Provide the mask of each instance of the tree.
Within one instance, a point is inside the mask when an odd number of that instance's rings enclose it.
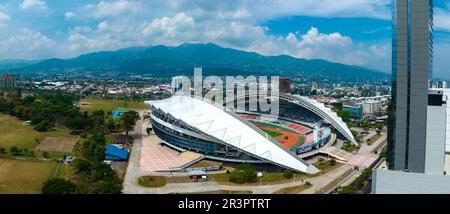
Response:
[[[7,153],[5,148],[1,147],[0,148],[0,154],[6,154]]]
[[[377,129],[376,131],[377,135],[380,135],[382,131],[380,130],[382,129]]]
[[[341,102],[338,102],[330,104],[337,110],[342,110],[343,106],[343,103]]]
[[[329,162],[330,166],[335,166],[336,164],[336,160],[335,159],[331,159]]]
[[[50,158],[50,156],[48,152],[46,151],[45,150],[42,154],[44,158],[48,158],[46,159]]]
[[[106,120],[105,125],[108,130],[112,131],[116,129],[116,123],[115,125],[114,119],[110,118]]]
[[[337,110],[336,112],[338,116],[342,118],[343,121],[349,121],[352,115],[350,111],[344,110]]]
[[[48,126],[47,122],[43,121],[41,121],[41,122],[37,124],[34,128],[35,130],[40,132],[44,132],[48,131]]]
[[[20,149],[16,146],[12,146],[11,148],[10,146],[10,153],[15,156],[18,156],[22,154],[22,150]]]
[[[70,194],[74,192],[76,187],[74,183],[70,181],[60,178],[50,178],[52,179],[48,179],[44,184],[41,191],[43,195],[44,194]]]
[[[133,130],[134,127],[136,123],[140,118],[139,114],[135,111],[131,111],[121,114],[120,119],[122,127],[126,133],[126,136],[128,136],[128,132]]]
[[[103,180],[96,183],[96,193],[99,194],[120,194],[122,189],[122,186],[120,182],[111,181],[107,180]]]
[[[355,130],[351,130],[351,132],[354,137],[354,138],[358,138],[359,133]]]
[[[78,158],[74,160],[72,164],[73,164],[74,168],[75,168],[77,173],[81,173],[84,172],[88,174],[90,174],[91,168],[91,163],[88,161]]]

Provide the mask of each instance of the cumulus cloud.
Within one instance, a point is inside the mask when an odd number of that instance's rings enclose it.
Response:
[[[193,18],[189,16],[184,13],[180,13],[172,17],[164,17],[152,20],[142,31],[146,36],[161,37],[172,38],[180,36],[184,33],[189,30],[194,30],[195,22]]]
[[[52,50],[56,45],[55,41],[52,40],[46,36],[39,32],[37,32],[27,28],[24,28],[17,32],[17,34],[7,39],[0,41],[0,58],[40,58],[52,56]]]
[[[450,31],[450,10],[446,10],[438,8],[436,10],[435,8],[434,19],[434,24],[436,29],[441,30]]]
[[[338,0],[340,1],[332,0],[323,0],[319,1],[315,0],[302,0],[300,4],[298,0],[275,0],[271,1],[257,0],[250,1],[248,6],[254,5],[255,9],[254,12],[258,17],[271,18],[282,16],[295,15],[301,14],[305,16],[326,17],[363,17],[387,19],[391,18],[389,5],[391,4],[391,0]]]
[[[99,29],[97,30],[104,31],[108,30],[109,26],[108,22],[107,21],[103,21],[99,23],[97,27]]]
[[[288,54],[297,57],[312,59],[317,58],[342,63],[366,66],[382,70],[389,70],[383,67],[388,65],[390,48],[388,42],[382,41],[375,45],[361,44],[352,40],[350,36],[337,32],[320,32],[327,29],[312,28],[304,32],[292,32],[281,35],[272,35],[268,28],[264,25],[265,21],[289,16],[336,17],[364,17],[389,20],[390,16],[389,4],[392,0],[302,0],[300,5],[298,0],[276,0],[272,1],[258,0],[236,1],[212,1],[208,0],[188,1],[166,0],[143,1],[131,0],[100,0],[95,3],[82,5],[66,10],[62,10],[65,17],[72,25],[59,30],[66,31],[67,38],[63,41],[58,41],[57,48],[62,50],[69,49],[72,56],[94,51],[119,49],[131,46],[164,44],[165,45],[178,45],[183,43],[194,42],[204,43],[213,42],[225,47],[257,52],[266,55]],[[47,7],[45,0],[24,0],[21,4],[27,4],[26,8],[37,7]],[[2,19],[0,13],[0,25]]]
[[[20,3],[20,7],[22,10],[26,10],[32,8],[36,8],[43,9],[47,8],[46,2],[42,0],[23,0],[21,4]]]
[[[77,15],[73,12],[71,11],[65,13],[65,18],[68,20],[73,18]]]
[[[7,24],[10,20],[11,19],[10,16],[7,15],[7,14],[0,12],[0,27],[1,27]]]
[[[138,10],[139,7],[138,2],[134,1],[123,0],[120,0],[116,1],[102,1],[95,5],[96,4],[90,4],[86,5],[86,7],[90,12],[90,16],[97,18],[106,17],[114,17],[122,14],[128,12],[132,12]]]

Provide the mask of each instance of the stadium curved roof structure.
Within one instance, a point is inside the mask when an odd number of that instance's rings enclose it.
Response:
[[[278,98],[281,100],[285,100],[291,102],[311,111],[329,123],[343,136],[349,141],[356,145],[358,144],[350,130],[346,124],[338,115],[329,108],[325,107],[325,105],[313,99],[308,98],[303,96],[280,93]],[[258,96],[253,94],[248,95],[245,96]],[[244,97],[237,97],[234,99],[241,99]],[[226,102],[231,102],[231,100],[227,100]]]
[[[320,171],[312,165],[304,161],[291,152],[284,148],[271,138],[266,135],[250,123],[240,118],[232,112],[228,112],[223,108],[190,96],[184,96],[178,95],[164,100],[150,101],[144,102],[148,105],[155,107],[168,114],[180,120],[201,132],[216,139],[225,144],[239,149],[260,159],[279,166],[301,172],[313,174]]]

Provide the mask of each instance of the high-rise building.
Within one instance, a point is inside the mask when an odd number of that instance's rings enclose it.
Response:
[[[393,193],[450,193],[450,157],[446,152],[446,146],[450,131],[448,98],[449,92],[444,89],[430,89],[431,84],[433,31],[433,0],[394,0],[393,34],[392,97],[389,113],[388,136],[388,167],[392,170],[376,169],[372,176],[372,192],[384,194]]]
[[[442,88],[440,89],[447,88],[447,82],[445,81],[438,81],[436,86],[438,87],[436,88]]]
[[[291,93],[291,79],[289,78],[279,78],[279,92],[282,93]]]
[[[427,110],[428,102],[428,89],[430,88],[432,75],[433,31],[433,4],[432,0],[393,0],[393,30],[392,53],[392,98],[389,111],[388,140],[388,161],[390,169],[421,173],[425,172],[426,150]]]
[[[16,79],[15,75],[6,73],[0,76],[0,88],[7,89],[13,88],[16,87]]]

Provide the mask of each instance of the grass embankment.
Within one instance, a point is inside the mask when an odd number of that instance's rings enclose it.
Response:
[[[142,186],[152,188],[161,187],[165,185],[166,185],[167,182],[164,176],[143,176],[138,178],[138,183]]]
[[[284,188],[274,192],[271,194],[294,194],[299,193],[313,186],[312,185],[312,184],[307,183],[302,185],[290,187]]]
[[[315,177],[325,174],[343,165],[339,163],[332,164],[328,161],[315,165],[320,171],[319,173],[315,174],[298,173],[294,173],[294,176],[291,178],[286,178],[283,172],[267,172],[263,173],[262,181],[258,177],[257,182],[241,184],[233,183],[229,181],[230,174],[225,173],[219,174],[214,174],[211,178],[212,180],[222,184],[229,185],[260,185],[260,181],[264,185],[270,185],[290,182],[297,181],[300,179],[303,179]]]

